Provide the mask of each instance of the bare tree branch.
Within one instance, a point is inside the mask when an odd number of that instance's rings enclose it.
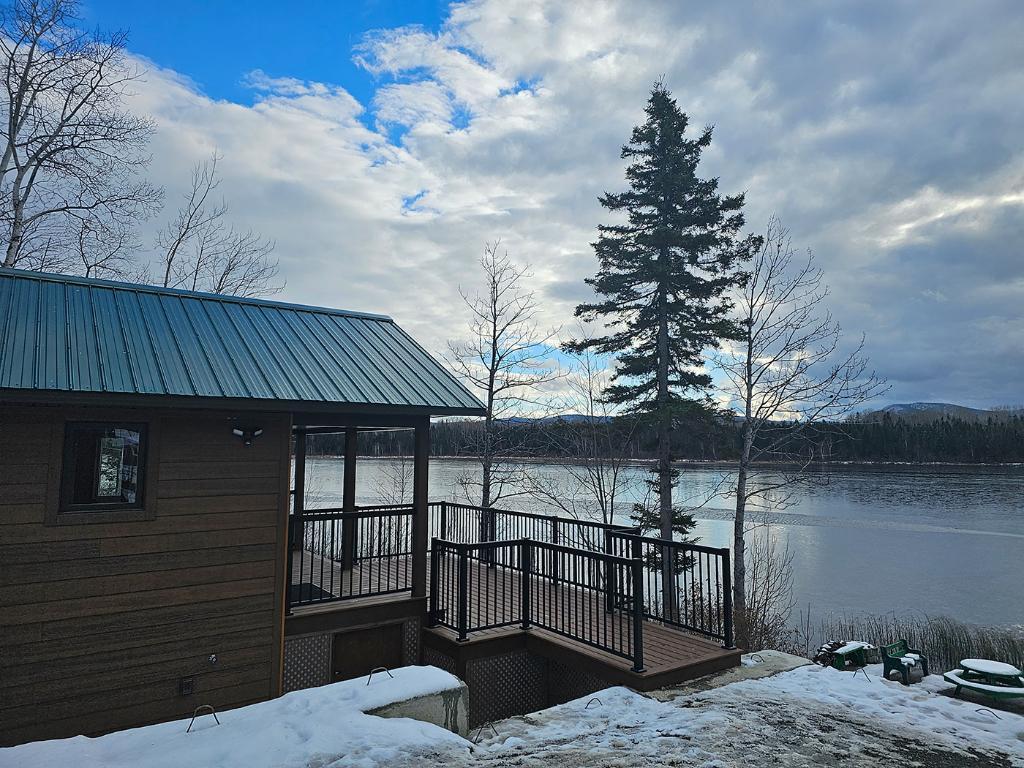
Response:
[[[808,469],[821,455],[816,426],[838,420],[886,390],[885,382],[869,369],[862,338],[850,351],[843,351],[841,327],[822,306],[829,293],[811,253],[798,260],[786,229],[773,217],[751,266],[749,278],[736,302],[744,337],[712,358],[728,383],[723,389],[742,418],[742,442],[735,480],[734,558],[735,562],[734,603],[737,619],[737,643],[749,643],[748,633],[755,628],[742,625],[749,616],[745,552],[746,514],[749,503],[784,505],[790,500],[788,490],[822,476]],[[767,472],[758,462],[774,462]]]
[[[467,340],[449,342],[447,359],[454,371],[479,392],[487,407],[483,427],[473,451],[479,455],[483,471],[478,490],[481,506],[488,507],[505,498],[523,493],[523,467],[508,459],[516,454],[516,429],[509,428],[511,420],[536,413],[550,407],[544,393],[545,387],[563,375],[551,361],[551,345],[559,329],[540,331],[538,323],[539,307],[533,292],[523,286],[530,276],[529,267],[516,265],[500,247],[500,241],[486,244],[480,262],[484,277],[483,291],[471,294],[460,287],[460,292],[470,314]],[[476,480],[467,476],[461,484],[467,495],[477,486]]]
[[[570,415],[543,431],[550,443],[550,455],[571,457],[560,465],[560,472],[551,473],[536,471],[528,473],[524,479],[531,496],[575,519],[595,519],[607,524],[614,523],[617,505],[623,497],[629,499],[642,483],[637,473],[630,471],[631,459],[629,448],[641,421],[640,414],[625,411],[602,396],[612,378],[607,358],[587,347],[587,330],[581,326],[576,335],[584,341],[573,354],[573,363],[565,378],[568,392],[559,404],[560,412]]]
[[[276,244],[251,231],[239,232],[227,223],[228,205],[223,199],[214,199],[220,183],[217,169],[222,156],[214,152],[211,157],[193,168],[190,189],[176,215],[158,235],[157,244],[160,254],[160,274],[158,280],[165,287],[175,287],[248,297],[262,296],[279,292],[284,285],[275,285],[279,264],[271,257]]]
[[[119,32],[106,37],[77,30],[78,0],[18,0],[0,16],[0,65],[3,89],[0,105],[0,220],[5,239],[2,266],[63,271],[78,269],[105,249],[117,255],[104,257],[106,275],[120,277],[130,271],[131,251],[127,248],[134,225],[158,209],[163,192],[135,175],[150,162],[145,150],[153,130],[152,120],[127,112],[122,103],[140,73],[129,65],[124,54],[125,35]],[[86,264],[88,274],[97,267]]]

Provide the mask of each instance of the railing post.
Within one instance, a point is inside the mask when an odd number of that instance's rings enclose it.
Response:
[[[492,541],[496,538],[496,516],[492,507],[477,507],[480,515],[479,524],[479,543],[484,543]],[[490,548],[486,548],[480,551],[480,556],[482,561],[488,563],[490,567],[494,567],[494,550]]]
[[[462,544],[458,549],[458,641],[465,641],[468,636],[468,607],[469,603],[468,586],[468,545]]]
[[[356,511],[356,476],[358,433],[355,428],[348,428],[345,432],[345,447],[343,482],[343,510],[347,515],[342,519],[341,530],[342,551],[341,556],[341,567],[343,571],[350,571],[354,567],[357,557],[358,544],[357,540],[359,521],[353,516]]]
[[[549,564],[549,574],[552,582],[556,582],[558,577],[558,554],[555,549],[550,550]],[[558,517],[552,517],[551,524],[551,542],[555,545],[560,545],[560,530]]]
[[[611,612],[615,611],[615,592],[616,588],[615,569],[615,565],[611,560],[606,558],[604,562],[606,597],[606,611]],[[612,533],[610,529],[604,529],[604,552],[607,556],[613,554]]]
[[[447,501],[440,501],[439,534],[439,538],[447,540],[449,538],[447,528],[448,519],[447,510]]]
[[[522,569],[521,598],[522,629],[527,630],[531,627],[531,578],[533,550],[531,540],[527,538],[520,541],[520,556]]]
[[[733,612],[733,603],[730,550],[725,549],[721,555],[723,564],[722,576],[724,623],[724,647],[731,650],[735,648],[734,641]]]
[[[306,433],[305,428],[297,428],[293,430],[294,444],[294,490],[292,494],[292,513],[288,520],[289,526],[289,540],[287,563],[286,613],[291,615],[293,603],[291,596],[294,579],[294,550],[299,552],[299,570],[297,603],[301,602],[301,587],[305,545],[305,524],[304,520]]]
[[[643,561],[640,555],[640,543],[637,539],[632,544],[632,561],[631,566],[633,597],[633,672],[644,672],[643,627],[644,612],[643,577]]]
[[[433,627],[437,626],[439,618],[439,606],[440,590],[439,579],[440,557],[444,554],[441,550],[438,537],[433,537],[431,542],[430,579],[428,617],[428,626]]]

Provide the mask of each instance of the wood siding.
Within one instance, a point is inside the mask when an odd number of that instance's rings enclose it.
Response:
[[[287,515],[290,417],[286,414],[245,414],[243,424],[261,426],[265,432],[247,448],[232,432],[231,413],[78,409],[0,405],[0,745],[113,730],[187,716],[201,703],[223,710],[279,695],[283,647],[283,593],[286,564],[284,535]],[[155,477],[148,477],[147,505],[156,511],[151,519],[47,525],[54,517],[65,419],[109,420],[149,421],[154,427],[150,448],[156,453]],[[179,678],[194,677],[195,694],[179,696]]]

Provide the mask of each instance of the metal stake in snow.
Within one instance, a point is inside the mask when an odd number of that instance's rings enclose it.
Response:
[[[187,728],[186,733],[189,733],[200,710],[208,710],[215,718],[216,725],[221,724],[213,706],[208,704],[204,704],[195,708],[192,718]]]
[[[390,678],[394,679],[394,677],[391,673],[388,668],[382,666],[372,669],[368,677],[366,686],[369,686],[371,681],[374,674],[378,672],[385,672],[388,676]]]
[[[492,723],[486,723],[481,725],[476,732],[476,737],[471,739],[474,744],[479,744],[482,737],[483,732],[485,728],[490,728],[496,738],[499,736],[498,732]]]

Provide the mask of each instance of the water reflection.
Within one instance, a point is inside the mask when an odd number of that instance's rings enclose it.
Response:
[[[876,613],[915,611],[927,614],[947,614],[966,621],[990,624],[1020,624],[1024,616],[1024,468],[910,467],[846,467],[830,471],[827,483],[801,489],[784,510],[773,510],[769,535],[776,535],[795,552],[795,596],[801,608],[809,603],[818,616],[826,610]],[[356,493],[361,504],[411,495],[411,473],[395,472],[396,459],[360,459]],[[343,468],[341,460],[318,458],[309,460],[307,485],[313,505],[336,505],[341,503]],[[717,497],[698,510],[697,536],[714,547],[731,545],[730,499]],[[436,459],[431,462],[431,499],[461,498],[458,479],[467,472],[478,472],[478,467],[467,461]],[[678,496],[701,500],[722,483],[725,471],[712,468],[683,469]],[[518,497],[506,504],[509,508],[550,513],[555,511],[530,497]],[[566,471],[556,465],[534,464],[529,471],[556,480]],[[618,514],[626,520],[631,500],[625,499]]]

